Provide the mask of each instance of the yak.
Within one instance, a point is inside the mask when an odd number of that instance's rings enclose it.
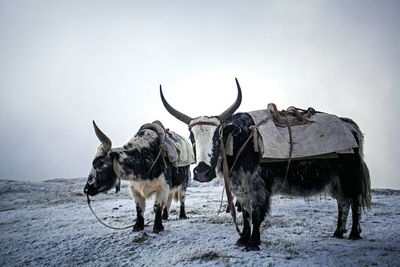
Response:
[[[346,223],[350,207],[352,211],[352,226],[349,238],[353,240],[360,239],[361,228],[360,224],[362,207],[369,207],[371,202],[370,189],[370,178],[368,169],[363,157],[363,135],[357,124],[349,118],[340,118],[341,122],[350,130],[358,145],[353,154],[338,154],[337,158],[319,159],[308,159],[292,160],[288,169],[288,159],[280,162],[263,162],[259,151],[255,151],[253,137],[248,140],[251,133],[251,127],[255,125],[251,116],[247,113],[242,112],[234,114],[240,105],[242,98],[242,93],[239,83],[236,78],[237,95],[235,102],[218,116],[202,116],[193,118],[179,111],[170,105],[165,98],[160,84],[160,95],[163,105],[170,114],[189,126],[190,136],[195,152],[196,164],[193,170],[195,180],[202,182],[209,182],[222,172],[222,159],[221,142],[227,142],[228,137],[233,139],[233,151],[225,157],[230,171],[230,180],[233,193],[242,208],[243,224],[243,229],[236,244],[243,247],[247,250],[260,250],[260,226],[266,215],[270,211],[271,197],[274,193],[308,197],[323,192],[327,192],[337,200],[338,212],[337,226],[333,236],[341,239],[346,231]]]
[[[168,214],[171,201],[173,196],[178,196],[180,201],[180,211],[179,218],[186,219],[185,206],[185,200],[186,190],[190,174],[190,163],[183,166],[178,166],[171,161],[166,149],[162,149],[165,143],[169,136],[172,136],[183,144],[183,149],[189,149],[189,154],[192,148],[184,138],[173,132],[165,129],[159,121],[143,125],[133,138],[129,142],[123,146],[118,148],[112,148],[112,142],[98,127],[93,120],[93,125],[97,136],[101,143],[97,150],[87,182],[84,188],[84,193],[88,195],[93,196],[101,192],[105,192],[116,186],[118,191],[120,179],[125,180],[129,182],[129,191],[136,204],[137,219],[133,227],[133,231],[139,231],[144,229],[144,215],[146,199],[156,193],[154,206],[155,218],[154,223],[153,232],[158,233],[164,230],[162,219],[168,219]]]

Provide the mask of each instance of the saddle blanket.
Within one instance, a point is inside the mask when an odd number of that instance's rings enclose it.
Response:
[[[180,167],[189,165],[195,162],[195,160],[193,152],[192,147],[187,140],[183,137],[172,131],[168,131],[166,135],[165,146],[170,162],[176,167]]]
[[[312,157],[321,158],[330,157],[330,155],[337,156],[336,153],[353,153],[353,149],[358,147],[357,143],[351,131],[337,116],[325,113],[316,113],[307,119],[311,122],[301,125],[296,125],[290,126],[292,137],[292,159],[308,158]],[[248,113],[253,119],[255,124],[261,123],[256,129],[258,133],[258,147],[264,161],[273,160],[284,160],[289,158],[290,148],[290,144],[289,131],[288,127],[280,127],[275,125],[272,114],[267,110],[259,110]]]

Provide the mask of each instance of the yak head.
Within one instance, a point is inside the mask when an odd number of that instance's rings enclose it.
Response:
[[[94,158],[87,182],[84,188],[84,193],[88,195],[93,196],[101,192],[106,192],[116,185],[117,191],[119,190],[119,186],[117,176],[114,171],[113,167],[113,163],[114,157],[111,149],[112,143],[110,139],[99,129],[93,120],[93,124],[96,135],[101,143]]]
[[[235,102],[226,110],[218,116],[203,116],[195,118],[194,119],[180,112],[171,106],[166,100],[163,94],[161,86],[160,87],[160,95],[164,106],[171,115],[189,126],[190,136],[196,158],[196,167],[193,169],[194,179],[200,182],[208,182],[216,177],[216,171],[218,160],[220,156],[220,132],[221,126],[237,109],[241,105],[242,96],[241,89],[237,80],[235,78],[238,92]]]

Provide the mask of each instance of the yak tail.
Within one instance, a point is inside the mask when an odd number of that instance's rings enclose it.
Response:
[[[359,169],[360,167],[359,174],[359,186],[361,186],[361,194],[360,205],[363,207],[371,208],[371,185],[370,174],[367,166],[364,160],[364,136],[361,130],[357,124],[352,120],[348,118],[340,118],[346,125],[356,139],[356,141],[358,144],[358,149],[356,149],[359,163]]]
[[[177,202],[180,200],[181,196],[181,189],[177,190],[173,193],[173,199],[176,203]]]
[[[360,205],[363,207],[371,208],[371,183],[369,170],[364,160],[364,147],[363,149],[364,143],[364,136],[361,131],[357,124],[353,122],[357,132],[352,134],[356,134],[357,138],[356,138],[359,145],[358,151],[358,155],[361,169],[360,172],[361,178],[360,176],[361,182],[361,194]]]
[[[357,124],[354,123],[356,130],[357,139],[359,146],[358,153],[360,164],[361,186],[362,188],[360,204],[363,207],[371,208],[371,183],[369,170],[364,160],[364,147],[363,149],[364,143],[364,136],[361,131]]]
[[[371,208],[371,184],[369,171],[367,166],[362,158],[361,157],[362,165],[362,191],[360,205],[363,207]]]

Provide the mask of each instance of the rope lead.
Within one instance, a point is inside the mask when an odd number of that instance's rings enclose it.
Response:
[[[134,225],[130,225],[125,227],[116,227],[110,226],[101,221],[95,213],[92,208],[90,204],[91,201],[88,194],[86,194],[87,200],[88,205],[91,211],[97,220],[103,225],[111,229],[116,230],[125,230],[129,228],[133,228]]]

